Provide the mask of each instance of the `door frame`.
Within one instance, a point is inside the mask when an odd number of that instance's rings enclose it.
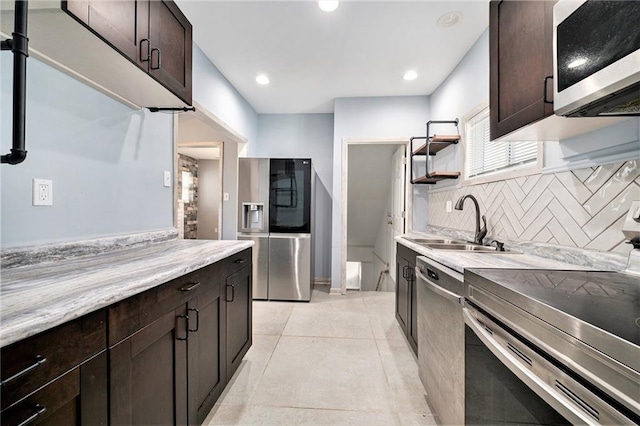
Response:
[[[221,198],[219,203],[218,226],[218,240],[222,240],[224,216],[224,195],[225,183],[224,179],[225,147],[226,143],[235,143],[238,147],[235,154],[237,163],[237,155],[241,147],[246,146],[248,140],[231,127],[220,118],[197,102],[193,101],[192,103],[195,108],[195,112],[185,112],[180,114],[193,114],[195,118],[211,129],[217,136],[213,137],[208,136],[195,138],[197,140],[180,141],[179,122],[179,114],[174,114],[173,120],[173,225],[177,230],[178,222],[178,201],[181,194],[177,193],[179,168],[178,155],[178,144],[181,147],[219,147],[220,151],[219,160],[219,177]],[[227,220],[235,220],[236,212],[233,218],[227,218]],[[235,178],[237,187],[237,166]],[[228,159],[233,161],[233,155]]]
[[[347,244],[348,222],[348,149],[349,145],[405,145],[405,159],[408,159],[409,139],[405,137],[398,138],[388,138],[380,139],[374,138],[358,139],[342,139],[342,148],[341,199],[342,206],[341,219],[342,230],[341,241],[341,281],[340,294],[347,294],[346,282],[347,270]],[[404,224],[403,229],[407,230],[407,223],[412,223],[410,218],[412,207],[409,186],[408,168],[405,161],[405,200],[404,204],[405,210]]]

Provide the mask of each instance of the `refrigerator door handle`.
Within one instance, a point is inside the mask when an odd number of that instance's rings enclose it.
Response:
[[[301,238],[299,239],[311,238],[311,234],[297,234],[271,233],[270,235],[269,233],[269,238],[274,239],[282,239]]]

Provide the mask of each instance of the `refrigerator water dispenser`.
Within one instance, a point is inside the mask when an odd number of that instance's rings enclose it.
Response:
[[[263,229],[264,225],[263,218],[264,208],[264,204],[260,203],[243,203],[242,219],[243,229],[254,229],[259,230]]]

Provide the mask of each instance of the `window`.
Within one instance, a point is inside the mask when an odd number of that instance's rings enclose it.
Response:
[[[538,154],[538,143],[534,141],[510,142],[490,142],[489,131],[490,122],[489,115],[489,108],[487,107],[467,120],[465,126],[466,148],[465,175],[467,179],[527,164],[536,162]]]

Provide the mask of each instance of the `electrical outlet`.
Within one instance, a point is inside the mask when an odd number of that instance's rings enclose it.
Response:
[[[446,211],[447,213],[451,213],[452,211],[452,202],[453,201],[450,200],[446,201]]]
[[[33,197],[33,206],[53,206],[53,184],[51,180],[38,179],[34,178],[33,181],[32,195]]]
[[[171,187],[171,173],[168,171],[164,171],[164,177],[163,175],[164,180],[163,183],[164,187]]]

